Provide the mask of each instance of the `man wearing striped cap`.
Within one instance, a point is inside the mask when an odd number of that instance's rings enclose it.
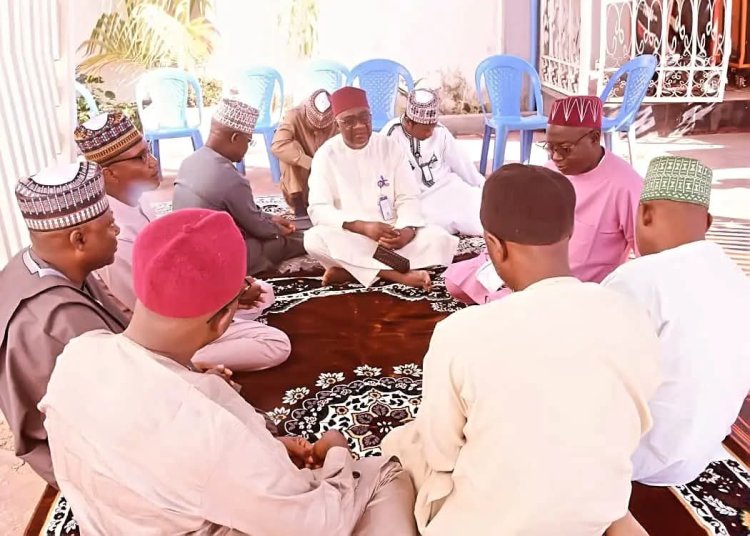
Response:
[[[118,112],[97,116],[76,129],[74,135],[79,148],[86,158],[101,165],[108,201],[120,229],[117,252],[113,263],[98,270],[98,274],[116,298],[131,312],[135,310],[136,300],[132,277],[133,248],[137,236],[151,220],[139,204],[142,193],[158,187],[161,179],[158,165],[145,140],[129,119]],[[223,336],[197,353],[195,363],[204,368],[226,366],[235,371],[257,370],[276,366],[287,359],[292,349],[287,335],[277,329],[254,320],[274,302],[273,286],[263,281],[252,281],[242,300],[241,311]]]
[[[706,240],[706,232],[712,222],[709,207],[712,171],[697,160],[685,157],[665,156],[656,158],[650,163],[638,212],[636,234],[639,251],[644,256],[624,264],[604,281],[603,285],[627,294],[647,308],[661,342],[661,364],[664,381],[649,403],[654,422],[653,427],[643,439],[633,458],[634,480],[656,486],[683,485],[696,479],[711,462],[726,456],[721,444],[736,419],[750,388],[750,340],[747,336],[747,322],[750,317],[750,281],[719,245]]]
[[[305,254],[302,237],[293,224],[281,216],[267,214],[256,205],[250,182],[235,168],[234,163],[242,161],[249,147],[259,112],[247,103],[232,99],[224,99],[219,104],[212,119],[210,135],[205,145],[184,160],[178,172],[174,194],[174,209],[191,208],[201,208],[224,211],[230,214],[243,234],[247,248],[247,265],[248,275],[254,275],[275,270],[284,260]]]
[[[92,330],[103,330],[119,333],[125,328],[127,320],[116,304],[89,274],[113,261],[117,245],[118,228],[114,222],[104,190],[104,184],[98,164],[88,162],[48,168],[31,177],[21,179],[15,188],[19,207],[30,234],[31,246],[18,253],[0,273],[0,326],[3,336],[0,346],[0,409],[7,419],[15,439],[16,454],[49,483],[56,486],[43,419],[36,406],[44,394],[57,357],[70,339]]]
[[[434,91],[426,89],[416,89],[409,93],[404,115],[391,121],[381,131],[396,140],[405,150],[409,164],[419,186],[422,209],[428,223],[440,226],[449,232],[477,236],[483,234],[479,216],[482,188],[485,180],[469,157],[463,152],[448,129],[438,123],[439,107],[438,95]]]

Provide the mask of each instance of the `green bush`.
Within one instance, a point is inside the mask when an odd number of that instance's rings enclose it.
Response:
[[[222,94],[222,85],[220,81],[216,79],[208,77],[199,77],[199,83],[201,87],[203,101],[203,105],[207,107],[216,105],[221,100]],[[193,89],[189,87],[187,103],[189,107],[193,107],[197,106]]]
[[[120,111],[133,122],[133,123],[142,133],[142,127],[135,102],[121,102],[117,100],[116,94],[112,91],[103,89],[104,79],[100,76],[80,74],[76,80],[87,87],[91,93],[101,113],[113,111]],[[79,125],[90,119],[90,112],[83,97],[78,96],[76,101],[77,107],[77,119]]]

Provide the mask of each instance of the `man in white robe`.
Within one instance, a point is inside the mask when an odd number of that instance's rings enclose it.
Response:
[[[263,418],[232,389],[229,370],[210,374],[196,372],[190,364],[193,354],[227,329],[237,308],[238,292],[246,273],[246,250],[242,235],[228,214],[204,209],[183,209],[150,223],[137,237],[133,254],[134,285],[138,301],[128,330],[119,336],[97,330],[72,340],[60,356],[40,407],[46,416],[45,424],[59,487],[71,506],[83,533],[104,535],[243,534],[258,536],[309,534],[319,536],[388,534],[410,536],[416,535],[412,513],[413,488],[397,462],[381,457],[354,461],[340,432],[328,432],[313,445],[300,438],[273,438],[265,427]]]
[[[396,141],[384,136],[373,136],[370,110],[365,92],[359,88],[345,87],[331,94],[331,103],[341,133],[325,143],[314,156],[309,183],[309,215],[314,225],[304,236],[305,249],[326,268],[324,284],[342,282],[353,278],[366,287],[373,284],[378,278],[428,290],[431,285],[429,274],[419,268],[450,264],[459,241],[439,227],[426,224],[420,205],[418,188],[403,151]],[[408,260],[411,268],[399,270],[374,258],[379,247],[387,253],[394,252]]]
[[[381,131],[399,142],[406,152],[410,167],[419,185],[423,211],[427,222],[441,227],[453,234],[458,233],[473,236],[481,236],[482,230],[479,215],[482,187],[485,180],[468,156],[463,152],[448,129],[438,123],[439,101],[436,93],[426,89],[417,89],[409,93],[404,117],[392,119]]]
[[[641,257],[621,266],[603,282],[604,286],[627,294],[648,309],[661,343],[661,359],[664,381],[649,402],[655,425],[643,439],[633,458],[634,480],[647,484],[663,486],[687,484],[699,476],[712,461],[727,457],[721,443],[730,432],[750,388],[750,339],[747,334],[750,317],[750,281],[718,244],[706,241],[705,234],[711,223],[709,208],[712,171],[694,159],[670,156],[656,158],[650,163],[636,223],[636,237]]]
[[[575,194],[572,184],[558,172],[540,167],[510,163],[491,175],[484,188],[481,215],[490,257],[503,280],[516,292],[504,299],[459,311],[437,325],[424,364],[423,399],[415,421],[392,431],[383,441],[383,453],[398,456],[417,487],[415,513],[419,530],[424,536],[511,535],[601,536],[615,520],[626,519],[631,487],[630,457],[651,423],[647,401],[658,385],[658,339],[644,310],[621,294],[572,278],[568,257],[568,244],[574,224]]]
[[[96,271],[111,293],[127,310],[128,316],[134,309],[136,300],[132,278],[132,259],[133,245],[138,234],[150,221],[141,205],[142,194],[158,187],[161,181],[159,166],[142,135],[128,118],[119,112],[102,114],[77,127],[73,133],[78,147],[87,160],[98,163],[101,167],[109,203],[120,231],[117,240],[117,252],[113,263]],[[275,298],[272,285],[257,279],[242,299],[241,310],[225,334],[196,354],[195,364],[207,368],[224,365],[236,371],[260,370],[280,365],[290,356],[291,346],[288,336],[280,330],[256,321],[262,312],[274,302]]]

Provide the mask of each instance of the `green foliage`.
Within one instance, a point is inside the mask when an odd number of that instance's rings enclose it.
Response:
[[[220,81],[216,79],[208,77],[199,77],[199,82],[201,89],[203,100],[203,106],[215,106],[221,99],[222,95],[222,85]],[[191,85],[189,87],[187,104],[189,108],[197,106],[194,92]]]
[[[317,0],[288,0],[289,5],[289,9],[288,13],[279,15],[279,26],[287,28],[289,48],[295,53],[297,57],[302,59],[312,57],[318,40],[318,36],[316,27],[319,13],[317,5]]]
[[[119,0],[117,8],[110,13],[101,14],[88,39],[79,48],[85,51],[86,57],[78,68],[85,73],[99,73],[103,67],[108,66],[120,71],[138,71],[161,67],[178,67],[192,72],[213,53],[217,32],[212,23],[205,18],[205,14],[212,4],[212,0]]]
[[[131,120],[136,127],[142,132],[143,131],[135,102],[119,102],[114,92],[102,88],[104,81],[101,76],[97,76],[81,74],[77,77],[77,81],[86,86],[92,94],[97,105],[101,113],[118,110]],[[90,119],[90,112],[83,97],[78,96],[76,101],[77,105],[77,119],[79,125]]]

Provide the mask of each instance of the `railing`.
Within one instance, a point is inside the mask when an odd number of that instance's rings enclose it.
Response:
[[[639,54],[654,54],[658,60],[657,72],[646,96],[648,102],[691,102],[722,101],[730,56],[731,0],[541,0],[540,33],[540,74],[544,86],[565,94],[598,93],[622,64]],[[612,101],[616,100],[623,86],[616,88]]]

